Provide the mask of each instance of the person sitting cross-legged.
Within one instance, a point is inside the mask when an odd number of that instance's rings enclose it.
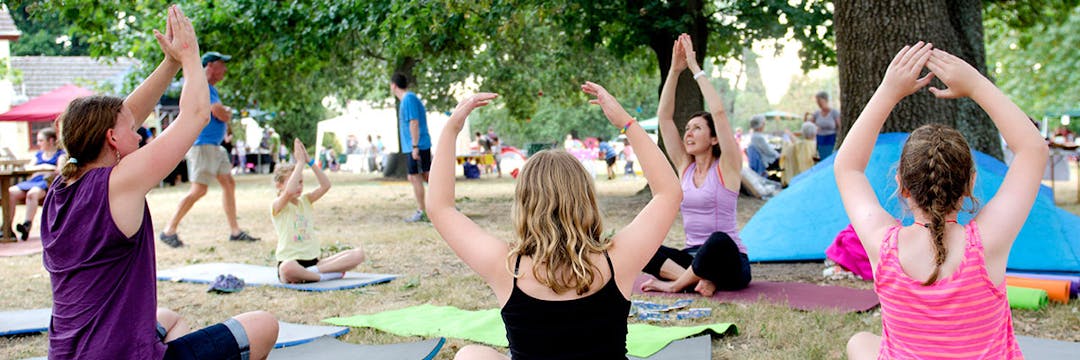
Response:
[[[337,279],[344,276],[344,272],[354,268],[364,261],[365,257],[363,250],[359,248],[344,251],[320,260],[320,243],[315,236],[312,204],[328,192],[331,186],[329,178],[309,157],[303,144],[297,138],[294,142],[294,164],[280,166],[275,170],[274,179],[279,194],[272,204],[272,221],[279,239],[275,255],[278,262],[279,280],[284,283],[301,283]],[[303,194],[303,168],[305,163],[311,167],[320,186],[306,194]]]

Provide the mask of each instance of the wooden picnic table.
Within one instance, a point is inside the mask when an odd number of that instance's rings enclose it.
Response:
[[[11,224],[6,220],[13,217],[14,206],[8,190],[13,184],[14,179],[25,177],[40,171],[30,170],[23,168],[30,160],[0,160],[0,206],[2,206],[2,211],[3,219],[0,219],[0,242],[5,242],[16,241],[16,237]]]

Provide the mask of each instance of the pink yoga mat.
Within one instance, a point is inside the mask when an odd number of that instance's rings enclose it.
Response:
[[[42,245],[39,237],[31,236],[28,241],[8,242],[0,242],[0,257],[21,256],[34,254],[42,251]]]
[[[859,312],[871,310],[879,305],[878,296],[871,290],[864,290],[835,286],[822,286],[811,284],[787,282],[752,281],[746,289],[735,291],[717,291],[711,298],[717,301],[724,302],[753,303],[760,301],[781,305],[786,305],[795,309],[808,311],[823,310],[830,310],[844,312]],[[640,291],[640,285],[653,277],[643,274],[636,279],[633,293],[648,295],[674,297],[685,297],[698,295],[695,293],[679,293],[645,292]]]

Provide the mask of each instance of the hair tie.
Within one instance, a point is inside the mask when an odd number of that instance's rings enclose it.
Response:
[[[72,164],[78,164],[78,163],[77,159],[73,157],[69,157],[69,160],[68,158],[67,163]]]

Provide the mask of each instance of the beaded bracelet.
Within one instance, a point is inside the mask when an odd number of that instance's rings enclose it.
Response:
[[[620,134],[626,134],[626,133],[630,127],[635,121],[634,119],[629,120],[620,131]]]

